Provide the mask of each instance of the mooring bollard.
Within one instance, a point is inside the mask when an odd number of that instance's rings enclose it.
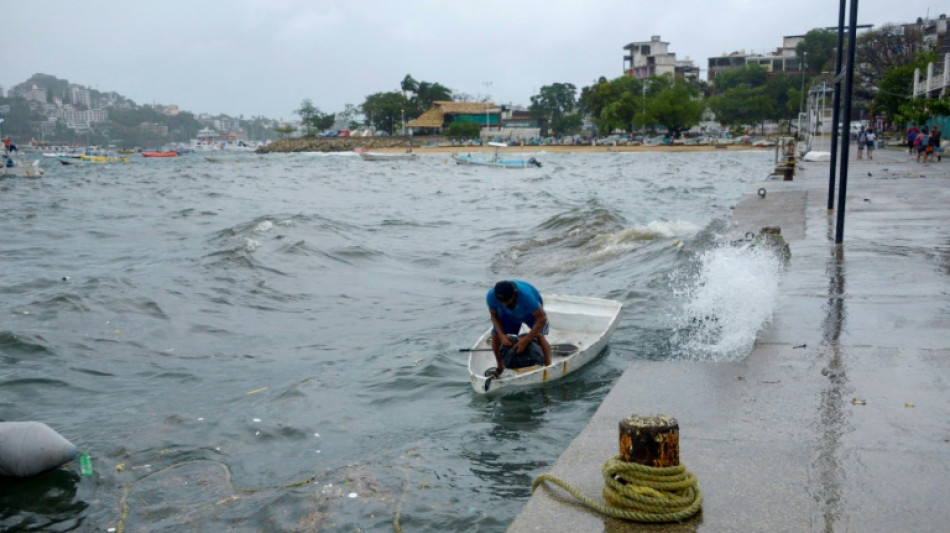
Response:
[[[619,422],[620,459],[626,462],[631,462],[652,467],[667,467],[679,465],[679,428],[677,420],[673,417],[664,415],[649,416],[633,415]]]
[[[675,418],[663,415],[651,416],[634,415],[620,421],[620,454],[607,460],[601,470],[605,483],[601,494],[606,504],[599,503],[586,496],[562,479],[547,473],[540,474],[532,484],[532,493],[541,484],[547,481],[564,489],[588,508],[612,517],[644,523],[661,523],[682,522],[701,511],[703,499],[695,477],[679,460],[679,427]]]

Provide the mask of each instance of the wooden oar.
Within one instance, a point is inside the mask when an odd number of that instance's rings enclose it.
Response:
[[[578,347],[574,345],[570,344],[555,344],[551,345],[552,353],[565,354],[569,354],[577,351]],[[473,352],[492,351],[492,348],[464,348],[459,350],[459,352]]]

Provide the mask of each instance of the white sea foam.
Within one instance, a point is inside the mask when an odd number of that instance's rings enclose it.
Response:
[[[674,319],[676,330],[680,332],[674,342],[677,355],[684,358],[721,361],[742,359],[750,352],[759,330],[771,321],[772,316],[780,301],[780,285],[783,266],[778,256],[770,249],[745,246],[725,246],[705,252],[700,256],[699,275],[676,288],[677,295],[686,303]]]

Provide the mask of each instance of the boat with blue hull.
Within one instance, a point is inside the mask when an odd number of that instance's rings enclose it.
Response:
[[[452,157],[458,164],[463,165],[486,166],[492,167],[521,169],[528,168],[539,168],[543,165],[533,157],[526,159],[506,159],[498,157],[486,158],[475,157],[470,154],[465,155],[453,154]]]

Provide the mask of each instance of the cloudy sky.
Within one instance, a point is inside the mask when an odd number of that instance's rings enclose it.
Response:
[[[624,45],[659,34],[679,59],[692,58],[706,76],[707,58],[734,51],[767,52],[781,45],[783,35],[800,35],[815,27],[837,26],[839,3],[832,0],[529,0],[416,1],[412,0],[207,0],[144,2],[121,0],[4,0],[0,12],[1,86],[7,89],[39,72],[105,91],[115,91],[139,103],[175,104],[186,111],[291,119],[305,97],[324,112],[340,112],[346,104],[361,104],[368,94],[396,90],[407,73],[418,81],[438,82],[454,91],[497,102],[526,105],[541,86],[559,82],[588,86],[601,76],[612,78],[622,74]],[[902,23],[950,12],[945,0],[860,0],[858,24]]]

